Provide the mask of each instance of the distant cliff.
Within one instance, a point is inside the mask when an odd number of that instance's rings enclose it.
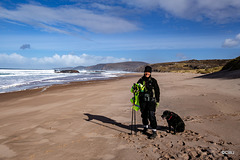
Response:
[[[144,62],[130,61],[132,62],[127,62],[113,63],[99,64],[91,66],[85,67],[81,66],[75,67],[72,69],[79,70],[83,69],[88,70],[113,70],[117,71],[115,70],[124,71],[136,71],[136,69],[142,66],[144,66],[148,64]]]

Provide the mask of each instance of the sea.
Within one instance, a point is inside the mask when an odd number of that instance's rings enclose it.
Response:
[[[118,77],[124,74],[130,72],[118,71],[102,71],[104,70],[99,71],[93,70],[94,71],[83,70],[79,70],[79,73],[55,73],[54,70],[46,70],[14,69],[0,69],[0,93],[4,93],[9,92],[25,90],[37,88],[41,88],[46,86],[50,86],[56,84],[64,84],[72,82],[80,81],[99,80],[108,79],[114,77]]]

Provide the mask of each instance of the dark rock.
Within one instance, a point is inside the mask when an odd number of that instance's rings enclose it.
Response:
[[[77,70],[58,70],[60,71],[56,70],[55,69],[55,73],[79,73],[79,71]]]

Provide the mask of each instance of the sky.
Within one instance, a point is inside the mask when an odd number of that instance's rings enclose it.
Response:
[[[0,68],[19,68],[48,69],[60,67],[64,67],[87,66],[102,63],[111,63],[129,61],[141,61],[153,64],[157,63],[179,61],[194,59],[202,60],[205,59],[231,59],[240,56],[240,0],[57,0],[0,0]]]

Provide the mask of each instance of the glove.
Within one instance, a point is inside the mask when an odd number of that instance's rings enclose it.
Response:
[[[159,107],[159,102],[156,102],[156,108]]]

